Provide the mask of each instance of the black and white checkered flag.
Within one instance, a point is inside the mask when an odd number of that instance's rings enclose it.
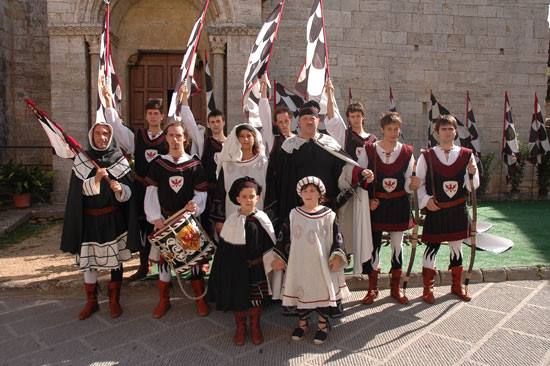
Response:
[[[390,86],[389,97],[389,109],[387,109],[391,112],[395,112],[397,111],[396,107],[396,103],[393,94],[392,89]]]
[[[306,59],[298,76],[295,86],[296,91],[304,96],[307,100],[315,100],[321,103],[325,82],[329,76],[328,53],[328,48],[326,42],[325,21],[323,7],[323,0],[314,0],[311,9],[307,24],[307,36]]]
[[[505,92],[505,100],[504,113],[503,130],[502,149],[501,151],[502,155],[502,159],[504,163],[507,167],[511,167],[517,163],[517,156],[519,152],[517,137],[513,121],[511,108],[508,97],[507,92]]]
[[[537,162],[539,165],[542,161],[542,158],[546,153],[550,151],[550,145],[545,126],[544,125],[544,121],[540,105],[539,106],[537,94],[535,92],[534,110],[530,132],[528,145],[529,149],[529,156],[532,160]]]
[[[205,78],[206,96],[207,116],[214,110],[216,109],[216,106],[213,93],[213,83],[208,62],[208,57],[206,51],[205,53]]]
[[[96,114],[96,122],[105,122],[105,117],[104,113],[106,106],[105,100],[102,91],[104,85],[107,87],[110,93],[113,107],[120,113],[120,108],[122,100],[122,95],[120,83],[118,76],[116,75],[112,59],[110,43],[109,22],[110,24],[110,7],[109,2],[105,1],[106,6],[104,23],[100,41],[100,47],[98,73],[98,108]]]
[[[179,90],[183,81],[188,82],[188,78],[190,75],[192,80],[195,63],[197,49],[199,42],[209,4],[209,0],[206,0],[203,8],[195,22],[187,43],[185,52],[180,69],[178,80],[174,88],[174,92],[172,95],[168,116],[172,117],[179,114],[180,108],[179,95]],[[191,94],[193,94],[193,80],[191,81],[191,87],[190,85]]]
[[[469,137],[465,133],[466,137],[463,141],[461,137],[461,145],[465,147],[472,149],[475,157],[480,176],[484,175],[481,157],[480,140],[476,121],[471,102],[469,95],[469,91],[467,91],[466,96],[466,128],[468,132]]]
[[[293,92],[288,89],[282,84],[274,80],[274,87],[275,91],[274,96],[274,101],[275,107],[284,106],[288,108],[292,114],[293,120],[291,129],[294,130],[297,128],[297,118],[300,107],[305,103],[304,99],[299,95]]]
[[[259,80],[268,69],[270,58],[279,27],[285,2],[284,0],[276,5],[265,21],[258,34],[251,50],[244,76],[242,104],[243,110],[248,116],[248,121],[255,126],[261,127],[261,122],[259,118],[259,109],[260,87]]]

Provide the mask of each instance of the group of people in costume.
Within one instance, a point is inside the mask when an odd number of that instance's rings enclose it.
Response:
[[[273,113],[267,97],[267,81],[262,78],[259,106],[261,129],[246,123],[235,126],[226,138],[224,114],[216,109],[208,115],[207,130],[197,124],[187,102],[189,93],[183,84],[178,93],[181,109],[175,118],[162,127],[163,117],[161,101],[153,100],[145,105],[146,128],[131,129],[124,124],[111,104],[109,90],[104,89],[106,123],[95,123],[89,131],[89,149],[75,158],[70,185],[61,249],[76,255],[76,265],[83,271],[87,302],[78,317],[86,319],[99,310],[97,270],[110,270],[109,298],[110,316],[121,316],[120,295],[124,262],[135,252],[140,252],[140,267],[128,280],[142,279],[148,274],[150,261],[158,265],[159,302],[152,312],[159,319],[170,309],[171,270],[156,246],[151,246],[146,237],[163,228],[168,218],[183,209],[199,217],[206,232],[215,239],[217,247],[211,266],[206,297],[204,276],[208,261],[192,266],[190,277],[199,316],[207,316],[213,303],[217,310],[234,312],[236,327],[234,343],[240,347],[246,341],[248,317],[251,343],[262,344],[263,338],[260,323],[263,306],[272,301],[281,301],[285,313],[299,318],[291,338],[298,341],[306,336],[312,312],[317,315],[317,328],[312,340],[317,344],[325,343],[329,333],[329,319],[344,315],[343,300],[350,294],[343,274],[352,253],[354,273],[369,276],[369,289],[362,303],[371,305],[378,296],[382,234],[388,232],[391,245],[390,296],[402,305],[408,302],[400,288],[402,273],[404,232],[415,225],[411,212],[409,194],[417,192],[419,208],[427,209],[422,237],[426,247],[423,258],[423,301],[432,304],[436,257],[442,242],[449,242],[453,292],[463,301],[470,300],[461,285],[462,265],[462,240],[470,236],[466,199],[468,190],[478,188],[479,179],[472,151],[454,144],[458,126],[453,116],[440,116],[434,127],[439,140],[439,146],[423,151],[416,161],[411,146],[398,142],[403,120],[397,112],[385,112],[380,119],[381,140],[364,130],[365,111],[361,103],[351,103],[346,110],[347,123],[338,113],[330,80],[326,86],[327,98],[326,133],[319,132],[320,106],[316,101],[308,101],[298,110],[298,131],[291,131],[292,114],[286,107],[277,107]],[[133,169],[126,156],[133,156]]]

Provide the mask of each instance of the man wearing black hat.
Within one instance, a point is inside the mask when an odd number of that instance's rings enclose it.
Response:
[[[265,206],[272,205],[278,230],[285,221],[288,221],[290,210],[300,205],[300,200],[294,188],[299,180],[307,176],[316,176],[324,182],[326,189],[326,205],[332,208],[336,208],[336,200],[341,188],[346,188],[357,185],[360,180],[361,175],[365,177],[367,182],[371,182],[374,177],[372,171],[360,167],[344,152],[339,144],[332,137],[318,132],[320,105],[315,101],[307,101],[299,111],[299,132],[297,136],[292,136],[284,141],[276,162],[278,174],[274,179],[268,181],[266,197],[272,198],[270,202],[265,201]],[[353,242],[364,247],[363,243],[371,243],[369,227],[356,241],[354,237]],[[370,252],[368,248],[359,248],[354,244],[354,254]],[[361,206],[361,214],[369,215],[367,206]],[[364,255],[359,255],[359,258],[364,259]]]

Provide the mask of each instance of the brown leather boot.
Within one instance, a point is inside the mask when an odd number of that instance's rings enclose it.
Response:
[[[123,312],[123,311],[120,305],[120,300],[121,282],[115,281],[109,282],[109,299],[110,315],[112,318],[116,318],[120,316]]]
[[[429,304],[435,304],[435,299],[433,293],[434,278],[436,273],[435,269],[431,269],[429,268],[423,267],[422,271],[423,279],[423,294],[422,296],[424,301]]]
[[[236,346],[243,346],[245,342],[246,336],[246,325],[247,313],[246,311],[242,311],[240,312],[234,312],[236,324],[236,332],[234,336],[234,342]]]
[[[456,266],[449,269],[452,271],[452,280],[451,293],[456,295],[463,301],[468,302],[472,299],[465,292],[463,288],[461,283],[463,268],[462,266]]]
[[[98,300],[97,302],[98,287],[97,283],[92,284],[84,283],[87,301],[84,307],[79,314],[79,319],[82,320],[89,318],[91,315],[99,310]]]
[[[153,313],[153,317],[158,319],[165,315],[165,313],[169,310],[171,306],[170,301],[170,282],[165,282],[158,279],[159,297],[159,303],[155,308]]]
[[[391,272],[390,287],[390,296],[395,299],[401,304],[407,304],[409,300],[406,296],[404,296],[400,289],[400,281],[402,273],[402,272],[401,268],[397,270],[392,270]]]
[[[378,278],[379,270],[374,270],[368,275],[369,279],[369,285],[367,295],[362,299],[363,304],[368,305],[372,304],[374,301],[378,296],[379,292],[377,286],[377,282]]]
[[[262,344],[264,340],[263,335],[261,330],[260,321],[262,310],[262,308],[258,306],[259,307],[254,307],[249,309],[250,319],[251,342],[256,345]]]
[[[204,295],[205,289],[205,284],[203,279],[200,279],[196,280],[192,280],[191,283],[194,293],[196,297],[200,296]],[[204,317],[208,315],[210,311],[209,307],[205,300],[203,296],[203,297],[197,300],[196,299],[197,308],[197,312],[199,316]]]

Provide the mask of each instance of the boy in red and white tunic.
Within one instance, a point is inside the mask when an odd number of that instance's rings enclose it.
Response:
[[[373,250],[371,259],[363,264],[363,273],[369,275],[369,287],[367,295],[363,298],[363,303],[371,305],[378,294],[377,282],[380,271],[379,265],[380,261],[379,254],[382,242],[382,235],[384,231],[389,233],[392,251],[390,288],[392,297],[402,304],[406,304],[408,300],[400,290],[400,280],[402,273],[402,247],[404,231],[413,226],[413,222],[411,218],[409,200],[407,194],[411,193],[410,182],[415,160],[413,154],[413,146],[397,142],[400,135],[402,121],[398,112],[387,112],[380,118],[380,125],[383,136],[382,140],[365,144],[366,157],[363,153],[359,156],[359,160],[366,159],[366,163],[360,160],[360,164],[366,164],[368,168],[374,172],[375,182],[369,186],[371,221],[373,240]]]
[[[471,191],[468,175],[473,175],[474,190],[479,187],[479,177],[475,160],[471,150],[453,144],[456,137],[458,126],[456,119],[448,114],[439,117],[435,124],[434,128],[439,140],[439,145],[422,153],[418,160],[416,172],[418,178],[413,178],[420,186],[418,192],[420,208],[428,208],[423,229],[422,240],[426,245],[423,261],[423,298],[426,303],[434,304],[433,287],[435,272],[436,255],[442,242],[448,242],[450,250],[450,263],[449,268],[452,272],[452,283],[451,292],[464,301],[471,300],[464,291],[461,284],[462,266],[462,241],[470,236],[470,228],[466,204],[467,190]]]

